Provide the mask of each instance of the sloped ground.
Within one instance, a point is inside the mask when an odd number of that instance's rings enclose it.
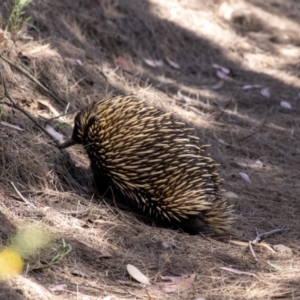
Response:
[[[162,1],[98,1],[94,0],[76,1],[34,0],[28,11],[31,19],[22,39],[13,42],[8,35],[2,33],[0,39],[1,56],[12,61],[12,65],[0,58],[2,72],[9,95],[40,124],[66,111],[73,111],[109,93],[133,93],[161,109],[174,112],[178,117],[196,128],[204,144],[212,144],[210,152],[215,161],[221,164],[220,173],[224,179],[224,188],[239,195],[235,213],[236,219],[231,237],[212,237],[192,236],[173,230],[148,226],[131,212],[127,212],[94,197],[88,160],[81,147],[76,147],[60,152],[51,139],[20,111],[1,102],[1,120],[21,127],[23,132],[1,123],[0,128],[0,238],[1,244],[6,245],[16,229],[34,223],[44,224],[55,238],[50,247],[30,258],[22,275],[16,279],[1,282],[0,299],[102,299],[109,296],[113,299],[195,299],[201,297],[208,299],[300,299],[300,213],[299,190],[300,118],[299,69],[300,39],[299,30],[300,4],[292,1]],[[231,239],[246,242],[254,239],[256,235],[283,226],[290,230],[268,237],[266,241],[271,247],[253,246],[257,261],[247,247],[230,243]],[[133,264],[158,285],[147,289],[140,287],[126,272],[126,264]],[[71,135],[73,114],[49,122],[67,137]],[[52,97],[16,67],[21,65],[57,97]],[[161,276],[180,276],[177,290],[165,284]],[[12,186],[11,181],[22,194],[34,207],[21,200]],[[41,269],[59,253],[61,258],[48,268]],[[72,250],[64,256],[63,242],[72,246]],[[235,274],[221,267],[247,272],[243,274]],[[65,284],[63,291],[49,291],[61,284]],[[242,179],[240,172],[249,176],[251,182]],[[289,247],[279,252],[278,244]],[[1,13],[6,16],[5,5],[1,6]],[[263,165],[253,165],[258,159]]]

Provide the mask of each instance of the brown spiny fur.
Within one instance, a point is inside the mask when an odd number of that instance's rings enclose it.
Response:
[[[203,221],[218,233],[227,231],[230,227],[232,221],[230,205],[220,196],[219,189],[220,177],[211,158],[207,157],[204,146],[199,146],[199,138],[192,134],[193,130],[185,126],[185,124],[175,119],[172,114],[162,112],[156,108],[147,106],[141,101],[132,96],[118,96],[103,99],[87,106],[76,116],[72,139],[73,143],[78,143],[84,146],[91,161],[91,165],[96,181],[98,172],[108,178],[110,184],[124,196],[134,201],[144,210],[154,216],[170,221],[174,220],[181,222],[194,216],[202,216]]]

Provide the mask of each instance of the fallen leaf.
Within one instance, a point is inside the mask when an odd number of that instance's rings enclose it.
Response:
[[[239,246],[248,247],[249,243],[248,245],[248,242],[237,241],[235,240],[230,240],[229,243],[232,244]]]
[[[219,77],[221,79],[225,81],[238,83],[238,81],[237,81],[220,70],[217,70],[216,73],[217,77]]]
[[[225,267],[220,267],[220,269],[236,274],[241,275],[245,275],[250,276],[257,277],[257,275],[253,273],[244,271],[241,271],[233,268]]]
[[[259,160],[257,160],[253,163],[248,165],[249,167],[254,169],[257,168],[263,168],[264,166],[264,164]]]
[[[5,121],[1,121],[0,123],[1,125],[9,127],[15,129],[19,131],[23,131],[25,130],[20,127],[16,125],[13,125]]]
[[[170,247],[169,244],[164,241],[161,243],[162,248],[165,249],[169,248]]]
[[[58,132],[52,127],[48,124],[47,124],[45,128],[45,129],[53,138],[61,143],[63,143],[65,141],[63,135]]]
[[[162,67],[164,64],[162,60],[156,60],[148,59],[144,59],[144,62],[148,65],[155,68],[158,67]]]
[[[263,85],[255,84],[253,85],[245,85],[241,88],[244,90],[252,89],[257,88],[261,88],[262,86]]]
[[[280,103],[281,107],[285,108],[286,109],[292,109],[292,107],[290,103],[286,101],[281,101]]]
[[[139,282],[148,285],[150,285],[150,282],[148,278],[143,274],[134,266],[130,264],[127,265],[127,270],[128,272],[131,276],[132,277]]]
[[[83,64],[81,60],[80,59],[76,59],[65,57],[64,60],[74,65],[78,65],[83,66]]]
[[[237,162],[237,166],[238,165],[242,167],[246,167],[249,165],[247,163],[243,162]]]
[[[222,71],[223,73],[228,75],[230,73],[230,69],[227,68],[218,64],[215,63],[211,65],[216,69],[218,69]]]
[[[271,261],[266,261],[270,266],[277,270],[282,270],[282,266],[281,268],[279,265],[269,262]]]
[[[249,183],[252,183],[249,177],[246,173],[240,172],[239,173],[239,174],[243,180]]]
[[[255,169],[263,168],[264,166],[264,164],[259,160],[257,160],[253,163],[237,162],[237,166],[238,165],[242,167],[247,167]]]
[[[178,64],[172,60],[167,57],[166,60],[170,66],[174,68],[175,69],[180,69],[180,68],[179,64]]]
[[[216,73],[217,77],[219,77],[219,78],[224,80],[228,77],[225,73],[220,70],[217,70]]]
[[[218,142],[225,145],[230,145],[223,140],[223,139],[218,139]]]
[[[270,98],[271,96],[270,88],[269,87],[265,87],[267,88],[264,88],[260,91],[261,95],[267,98]]]
[[[64,291],[67,287],[67,285],[65,284],[60,284],[47,288],[52,292]]]

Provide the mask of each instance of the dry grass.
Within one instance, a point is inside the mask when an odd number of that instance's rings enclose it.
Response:
[[[102,299],[106,296],[116,299],[194,299],[200,296],[209,299],[300,299],[300,250],[299,153],[300,145],[299,90],[300,86],[298,58],[300,41],[299,26],[300,4],[280,1],[210,1],[135,1],[65,1],[33,0],[29,10],[32,23],[28,25],[26,35],[30,37],[13,42],[8,33],[0,33],[0,53],[16,65],[22,64],[38,80],[56,96],[56,100],[24,74],[0,58],[0,63],[10,96],[40,123],[66,110],[73,111],[109,93],[133,93],[164,110],[173,111],[177,116],[195,127],[204,144],[211,143],[210,153],[219,164],[225,188],[239,195],[232,239],[243,241],[254,240],[257,230],[261,233],[284,225],[289,231],[269,237],[266,241],[271,245],[282,244],[292,249],[291,253],[272,252],[264,247],[254,246],[258,262],[246,248],[229,244],[230,238],[207,238],[192,236],[168,229],[148,226],[136,215],[94,197],[87,157],[79,146],[61,153],[52,141],[18,110],[1,103],[1,120],[22,127],[22,132],[0,124],[0,245],[6,245],[16,228],[37,222],[45,225],[55,237],[53,244],[30,259],[22,276],[0,284],[0,299]],[[119,281],[131,281],[126,269],[128,263],[135,265],[155,283],[162,282],[161,276],[197,274],[192,284],[175,293],[149,290],[133,285],[122,285]],[[51,121],[66,137],[70,135],[73,115]],[[72,251],[46,269],[38,269],[50,262],[62,249],[63,240],[72,246]],[[217,77],[213,62],[231,69],[231,81],[223,81]],[[271,95],[268,99],[259,93],[262,88],[242,89],[244,85],[257,84],[270,88]],[[260,169],[242,168],[240,162],[252,163],[259,158],[266,166]],[[164,60],[163,67],[151,68],[143,59]],[[251,276],[224,271],[219,267],[228,267],[255,274]],[[12,181],[18,189],[35,208],[21,201],[12,186]],[[53,293],[48,288],[60,284],[67,284],[64,291]],[[252,185],[240,179],[239,172],[245,172],[251,177]],[[282,108],[279,103],[284,100],[293,105],[291,110]],[[168,65],[167,58],[177,63],[180,69]],[[5,19],[5,7],[0,3],[0,12]],[[278,271],[273,265],[282,267]]]

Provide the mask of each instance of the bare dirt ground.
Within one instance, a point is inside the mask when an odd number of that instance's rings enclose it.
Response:
[[[219,170],[224,180],[224,188],[238,195],[235,207],[235,221],[231,237],[211,237],[193,236],[173,230],[147,225],[134,214],[94,197],[89,163],[83,149],[79,146],[60,152],[51,139],[19,110],[4,104],[10,101],[1,99],[1,121],[21,127],[24,132],[0,123],[0,245],[5,246],[18,228],[35,223],[44,224],[54,237],[53,244],[28,260],[21,276],[0,283],[0,299],[300,299],[300,185],[300,82],[299,78],[300,32],[300,2],[275,0],[259,1],[150,0],[146,1],[109,0],[34,0],[27,10],[31,19],[20,40],[13,41],[8,34],[0,33],[0,48],[2,57],[11,61],[0,60],[0,65],[9,96],[43,126],[47,120],[65,112],[84,107],[88,103],[98,99],[109,93],[123,94],[133,93],[161,109],[174,112],[179,118],[195,127],[204,144],[211,144],[210,152],[215,161],[221,164]],[[257,235],[283,226],[290,230],[267,237],[266,242],[269,246],[253,245],[256,259],[246,244]],[[74,113],[49,122],[67,138],[71,135]],[[132,264],[147,276],[153,285],[145,288],[130,277],[126,270],[126,264]],[[26,68],[45,88],[38,85],[16,66]],[[12,181],[20,192],[33,206],[23,201],[13,188]],[[0,4],[3,20],[7,17],[4,4]],[[245,242],[237,246],[231,240]],[[42,268],[55,259],[48,268]],[[0,84],[1,96],[5,92]]]

